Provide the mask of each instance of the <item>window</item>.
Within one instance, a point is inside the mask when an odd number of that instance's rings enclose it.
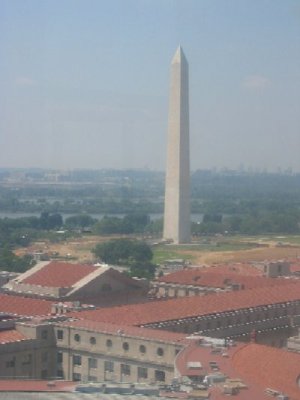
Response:
[[[112,345],[113,345],[111,340],[109,338],[106,342],[106,346],[108,347],[112,347]]]
[[[57,355],[57,363],[62,363],[63,361],[63,353],[62,352],[58,352]]]
[[[165,382],[165,373],[164,371],[156,370],[155,371],[155,381],[160,382]]]
[[[137,374],[138,372],[138,378],[142,378],[147,379],[148,377],[148,372],[147,368],[142,367],[138,367]]]
[[[30,354],[28,354],[23,357],[22,365],[27,365],[31,364],[32,359],[32,355]]]
[[[46,379],[48,376],[48,371],[46,370],[42,370],[41,373],[41,379]]]
[[[97,382],[97,377],[95,376],[89,375],[88,377],[88,381],[91,382]]]
[[[159,356],[163,356],[164,355],[164,351],[160,346],[157,350],[157,355]]]
[[[79,334],[75,334],[74,336],[74,340],[77,342],[80,342],[81,339]]]
[[[79,355],[73,355],[73,365],[81,366],[81,356]]]
[[[124,375],[129,376],[131,373],[130,369],[130,365],[126,364],[121,364],[121,374]]]
[[[59,340],[63,340],[64,334],[63,330],[57,330],[57,339]]]
[[[88,364],[89,368],[97,368],[97,359],[95,358],[88,358]]]
[[[139,349],[140,351],[140,353],[145,354],[146,352],[146,347],[144,345],[140,345]]]
[[[96,338],[94,337],[90,337],[90,344],[95,345],[96,343]]]
[[[41,361],[43,362],[47,362],[48,360],[48,353],[47,352],[43,352],[41,355]]]
[[[48,338],[48,331],[46,330],[42,330],[41,334],[41,338],[45,340],[46,339]]]
[[[73,377],[72,375],[73,381],[81,381],[81,374],[79,373],[73,373]]]
[[[123,347],[124,350],[127,351],[129,350],[129,346],[128,342],[124,342],[122,347]]]
[[[11,368],[15,367],[15,358],[14,358],[11,360],[6,362],[6,368]]]
[[[108,372],[113,372],[114,370],[114,363],[111,361],[104,361],[104,370]]]
[[[57,375],[56,373],[57,377],[58,378],[64,378],[63,370],[59,369],[58,371],[57,369]]]

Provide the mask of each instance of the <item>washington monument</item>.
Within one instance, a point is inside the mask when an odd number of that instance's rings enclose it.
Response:
[[[167,151],[167,166],[166,171],[165,194],[164,227],[163,235],[164,239],[171,240],[175,243],[190,243],[190,177],[189,154],[189,104],[188,63],[181,47],[179,46],[171,62],[171,77],[170,92]]]

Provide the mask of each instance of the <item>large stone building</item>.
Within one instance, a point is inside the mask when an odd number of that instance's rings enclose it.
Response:
[[[290,284],[291,280],[283,278],[270,278],[259,275],[252,275],[248,276],[237,273],[235,270],[220,272],[218,268],[199,268],[191,267],[165,275],[152,282],[151,287],[151,294],[158,298],[179,297],[200,295],[204,295],[213,292],[233,291],[240,290],[264,287],[286,285]]]
[[[249,340],[255,330],[257,342],[280,347],[284,346],[287,338],[293,334],[295,328],[292,316],[300,314],[300,282],[296,281],[285,285],[271,286],[222,293],[210,294],[203,296],[182,297],[150,302],[143,304],[136,304],[99,310],[84,311],[71,314],[78,318],[82,318],[95,321],[131,325],[191,334],[196,333],[217,338],[232,338],[238,340]]]
[[[145,281],[130,278],[124,274],[113,268],[106,266],[99,266],[67,263],[65,262],[49,261],[47,262],[41,262],[26,272],[11,280],[3,286],[2,291],[12,294],[18,294],[23,296],[64,301],[78,301],[100,305],[105,305],[122,304],[140,300],[146,298],[148,287]]]
[[[238,394],[242,400],[265,400],[271,394],[280,399],[279,395],[288,395],[290,400],[298,400],[300,355],[270,348],[257,344],[262,343],[280,347],[285,346],[285,338],[296,334],[300,312],[300,283],[296,281],[284,285],[268,286],[203,296],[183,297],[144,303],[86,310],[67,309],[63,314],[53,306],[58,303],[51,301],[4,294],[0,295],[0,310],[2,317],[0,324],[0,375],[5,378],[62,379],[84,382],[118,383],[172,384],[174,377],[179,382],[190,383],[191,396],[214,400],[224,399],[233,394]],[[254,344],[234,344],[233,340],[258,342]],[[193,393],[193,384],[201,385],[201,393]],[[275,380],[281,368],[285,380]],[[265,357],[272,360],[271,364],[265,361]],[[211,337],[208,342],[204,337]],[[265,373],[264,379],[259,377]]]
[[[165,189],[164,229],[163,236],[166,240],[171,240],[175,243],[188,243],[190,240],[190,176],[189,153],[189,102],[188,63],[180,45],[173,58],[171,65],[171,80],[168,130],[167,163]]]
[[[277,399],[298,400],[300,395],[299,381],[300,369],[300,355],[254,343],[244,344],[198,336],[192,336],[153,329],[96,322],[83,319],[75,319],[54,322],[46,319],[17,323],[15,329],[0,331],[0,373],[2,378],[15,378],[46,379],[50,388],[52,378],[77,381],[83,383],[93,383],[99,386],[87,386],[88,389],[98,390],[97,396],[101,395],[103,388],[110,383],[122,384],[127,383],[165,385],[162,389],[172,390],[172,397],[223,400],[233,395],[242,400],[266,400],[272,396]],[[188,391],[185,397],[179,389]],[[60,385],[54,382],[52,389]],[[168,392],[161,392],[163,396]]]

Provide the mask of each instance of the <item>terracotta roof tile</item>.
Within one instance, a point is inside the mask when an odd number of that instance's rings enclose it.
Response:
[[[171,299],[140,304],[136,304],[113,307],[105,309],[99,309],[91,311],[84,311],[70,314],[77,317],[92,320],[113,323],[128,325],[143,325],[158,322],[174,320],[235,310],[285,302],[289,301],[300,300],[300,282],[296,281],[284,286],[275,286],[251,289],[224,293],[211,294],[204,296],[196,296]]]
[[[203,267],[204,272],[206,270],[211,272],[220,273],[233,273],[245,276],[261,276],[263,275],[263,271],[249,263],[229,263],[227,264],[219,264]]]
[[[26,278],[20,282],[28,284],[44,286],[49,287],[70,287],[80,280],[96,270],[98,268],[92,265],[76,264],[61,262],[54,261],[47,264],[42,268],[36,272]]]
[[[8,314],[23,316],[39,316],[46,315],[51,313],[51,309],[52,301],[43,300],[10,295],[0,294],[0,312],[4,312]]]
[[[298,383],[300,374],[300,354],[296,353],[292,353],[284,350],[256,344],[255,343],[251,343],[239,349],[233,356],[233,366],[240,375],[252,381],[254,384],[280,391],[286,395],[290,396],[290,400],[300,400],[300,388]]]
[[[0,381],[0,392],[69,392],[74,391],[77,384],[76,382],[64,381],[51,381],[47,380],[43,381],[39,380],[23,380],[13,379],[9,380],[5,379]]]
[[[230,347],[224,350],[226,357],[224,357],[222,352],[218,353],[211,353],[211,347],[202,347],[195,343],[183,349],[178,355],[175,361],[177,370],[181,376],[204,376],[218,372],[222,373],[231,379],[240,379],[245,384],[247,388],[242,389],[233,397],[240,400],[262,400],[270,398],[264,392],[264,386],[259,385],[244,377],[240,376],[238,372],[235,370],[232,358],[240,347],[244,346],[244,344],[238,344],[237,347]],[[224,394],[222,388],[222,384],[209,388],[210,395],[209,399],[216,400],[227,399],[229,396]],[[193,363],[197,362],[201,364],[201,368],[190,368],[188,364],[192,362]],[[219,370],[215,372],[212,368],[212,363],[216,364]]]
[[[299,274],[300,270],[300,264],[299,259],[298,261],[292,262],[290,266],[290,270],[292,273],[296,273],[298,272]]]
[[[12,329],[8,330],[0,331],[0,345],[2,344],[11,343],[17,341],[28,339],[28,338],[21,333],[14,329]]]
[[[188,269],[184,269],[159,278],[159,282],[171,283],[185,285],[190,285],[203,287],[224,288],[231,284],[239,284],[248,289],[268,286],[290,284],[289,280],[282,278],[268,278],[260,276],[252,276],[246,275],[246,276],[233,272],[214,272],[215,268],[208,269],[198,268],[192,268]]]

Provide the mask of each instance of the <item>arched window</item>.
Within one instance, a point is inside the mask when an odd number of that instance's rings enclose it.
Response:
[[[146,347],[144,345],[140,345],[139,349],[140,351],[140,353],[145,354],[146,352]]]
[[[128,351],[129,350],[129,346],[128,342],[124,342],[122,346],[125,351]]]
[[[157,355],[159,356],[163,356],[164,355],[164,351],[163,348],[159,347],[157,350]]]
[[[79,334],[75,334],[74,336],[74,340],[77,342],[80,342],[81,339]]]
[[[95,345],[96,343],[96,338],[94,337],[90,337],[90,344]]]

